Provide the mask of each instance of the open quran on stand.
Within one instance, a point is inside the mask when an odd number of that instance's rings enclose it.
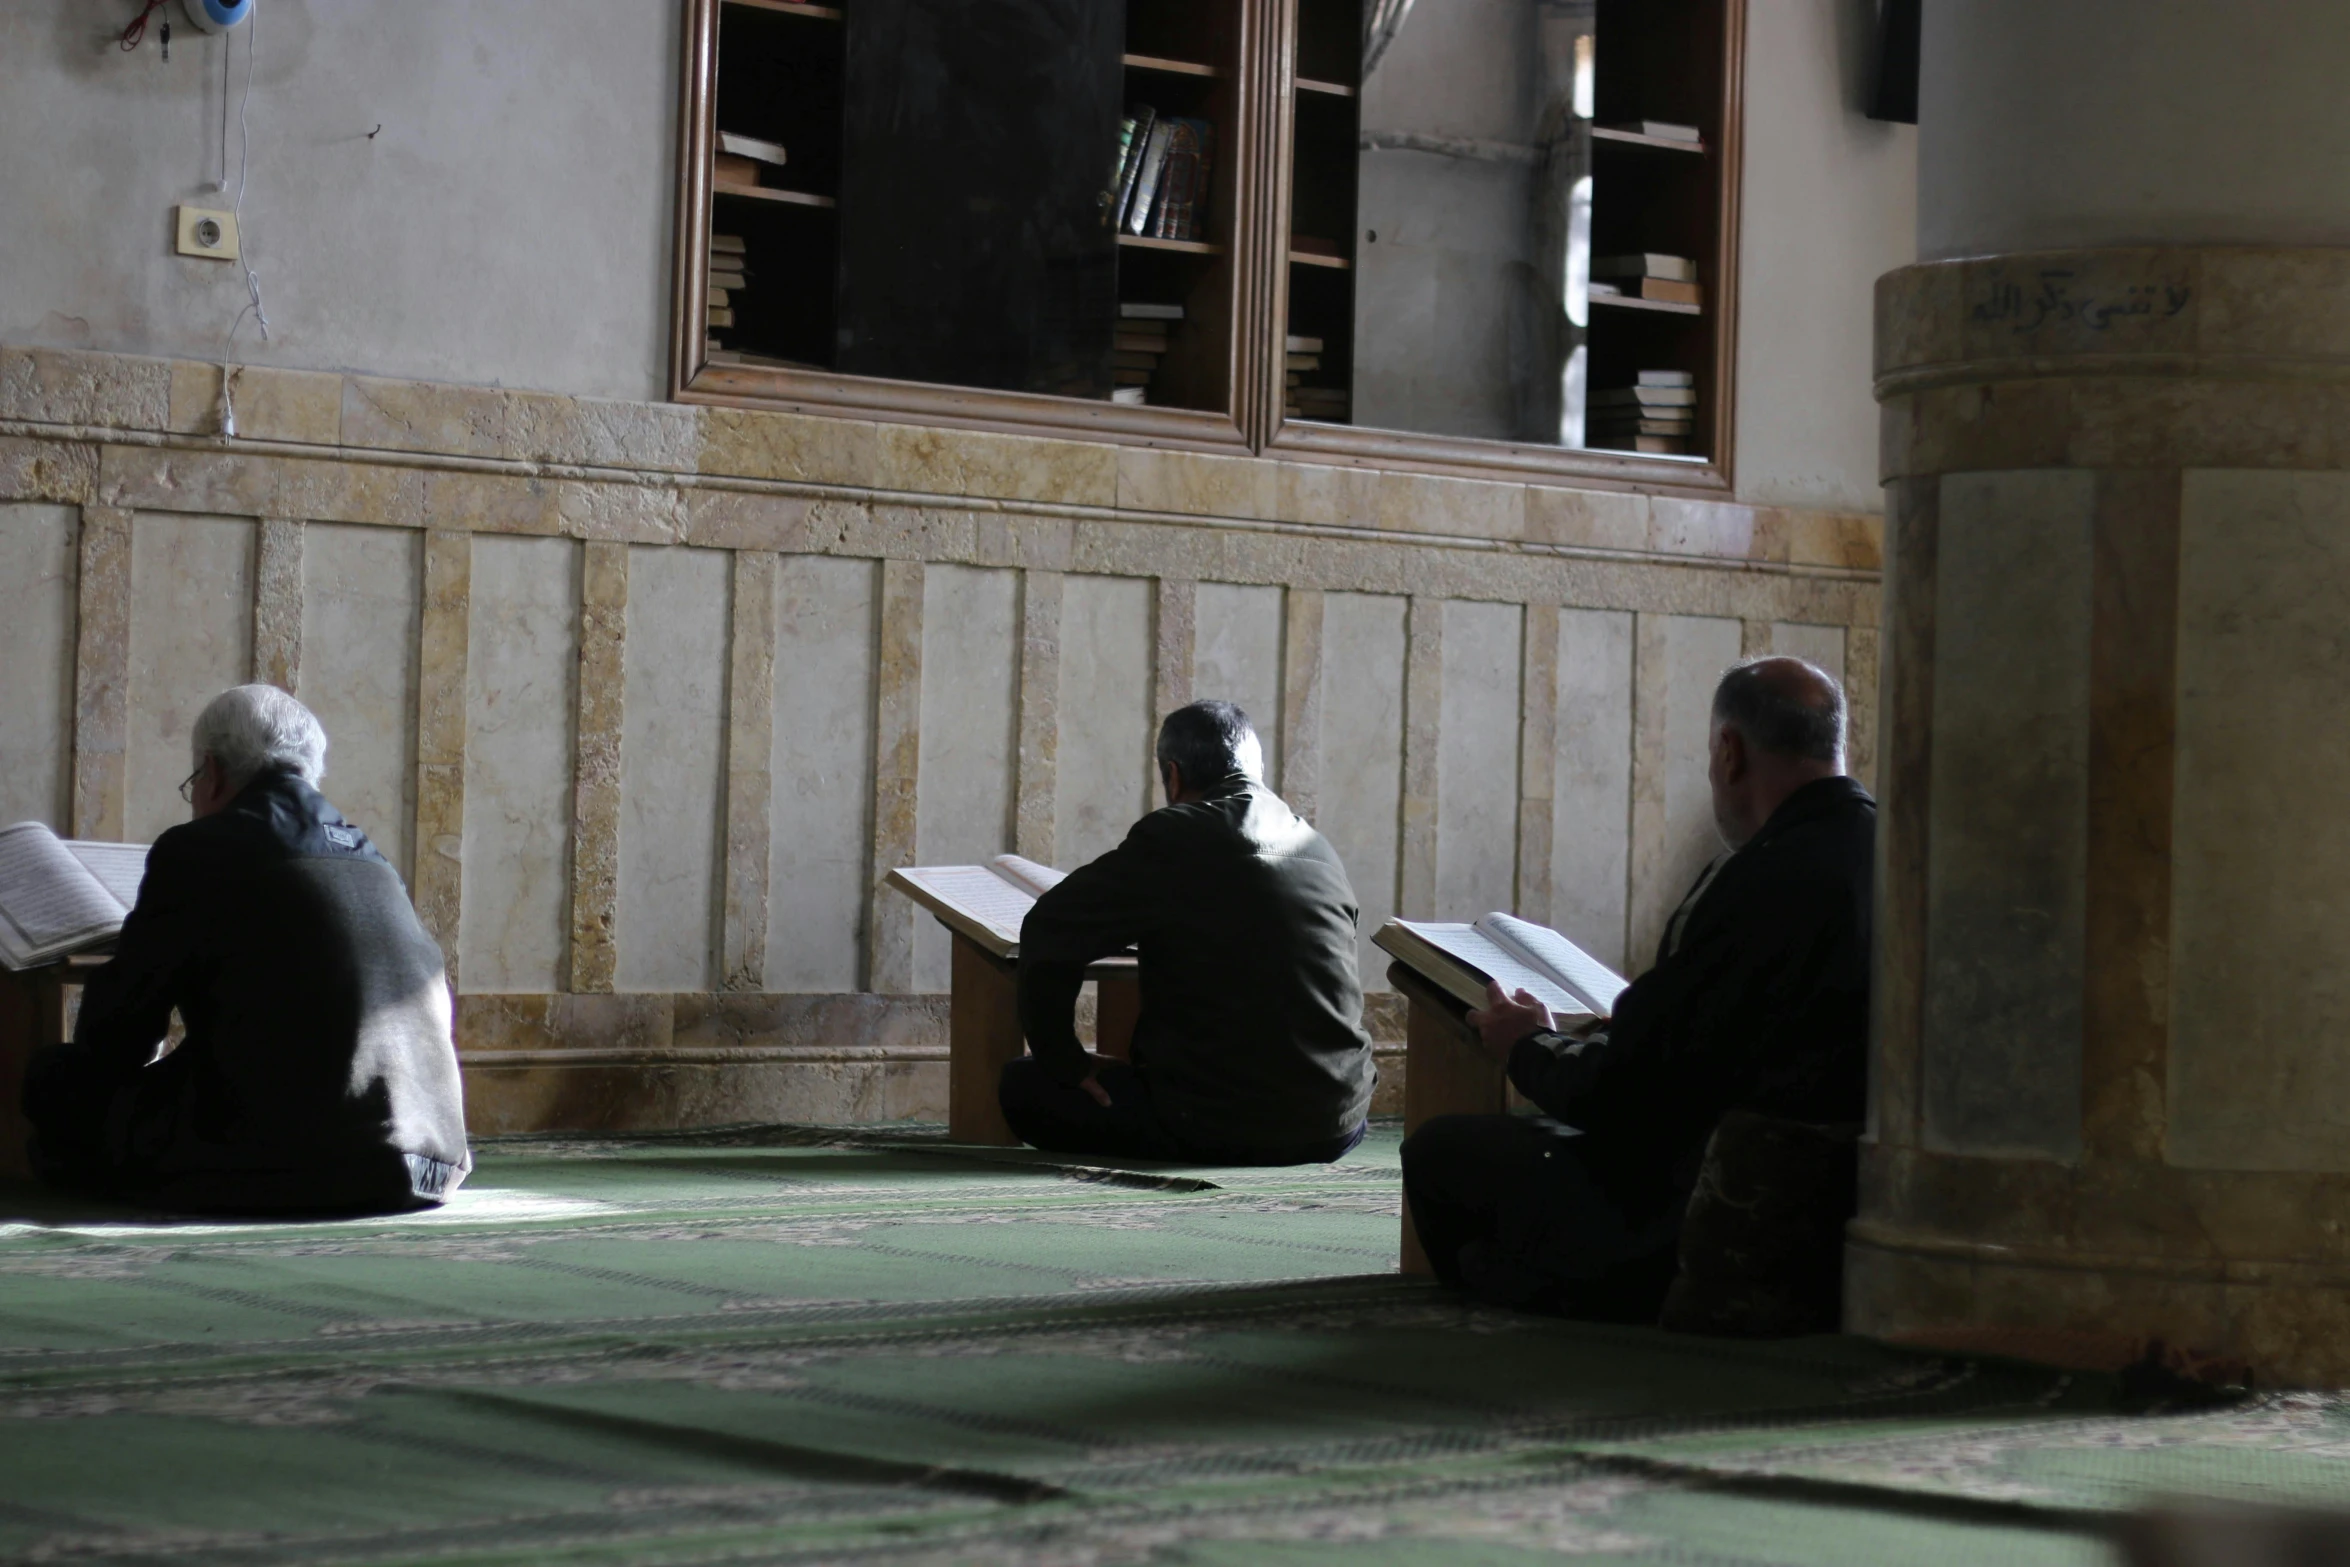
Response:
[[[1039,896],[1064,879],[1066,873],[1013,854],[1003,854],[983,865],[950,865],[894,868],[885,881],[937,916],[943,924],[999,957],[1017,958],[1022,923]]]
[[[24,822],[0,830],[0,964],[11,970],[28,969],[111,944],[136,901],[148,851],[146,845],[61,839],[42,822]]]
[[[1556,1018],[1607,1017],[1629,982],[1558,931],[1495,911],[1471,923],[1438,923],[1391,919],[1373,937],[1375,943],[1409,968],[1472,1007],[1485,1007],[1489,979],[1511,995],[1522,989],[1544,1003]]]

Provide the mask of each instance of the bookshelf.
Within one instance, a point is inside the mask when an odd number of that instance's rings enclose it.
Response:
[[[1603,478],[1701,494],[1728,485],[1743,0],[1485,0],[1525,15],[1465,30],[1443,6],[1408,8],[1381,64],[1364,75],[1366,0],[1130,0],[1073,9],[1051,0],[999,0],[981,28],[956,0],[686,0],[673,389],[681,399],[1464,473]],[[1211,128],[1208,176],[1194,226],[1105,221],[1121,120],[1143,108]],[[1687,378],[1686,457],[1575,443],[1584,396],[1645,370]],[[1697,303],[1648,282],[1567,302],[1559,245],[1593,256],[1667,254],[1694,262]],[[1589,44],[1597,66],[1562,131],[1555,63],[1563,24]],[[1510,238],[1509,225],[1561,227],[1539,201],[1584,178],[1574,240]],[[783,163],[713,163],[720,132],[783,144]],[[947,89],[876,110],[925,68]],[[1494,193],[1532,167],[1549,183],[1509,205]],[[921,124],[912,145],[887,143],[903,109]],[[1428,256],[1450,249],[1471,263],[1439,278]],[[713,236],[724,237],[727,271],[711,274]],[[971,324],[1011,322],[990,345]],[[1416,245],[1422,276],[1396,270]]]

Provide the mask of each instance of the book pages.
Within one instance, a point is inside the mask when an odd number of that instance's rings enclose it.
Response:
[[[135,907],[147,860],[148,845],[65,839],[64,846],[127,911]]]
[[[1017,956],[1020,927],[1036,899],[991,866],[961,865],[957,866],[899,867],[887,879],[945,920],[952,927],[1004,956]]]
[[[1611,1015],[1616,999],[1630,983],[1558,931],[1497,911],[1477,920],[1476,926],[1525,959],[1550,973],[1579,1000],[1582,1008],[1601,1016]]]
[[[1003,854],[991,861],[989,868],[1033,899],[1039,897],[1066,878],[1067,873],[1014,854]]]
[[[1456,977],[1432,971],[1429,975],[1462,999],[1480,1007],[1485,1004],[1482,983],[1491,979],[1512,995],[1522,989],[1547,1006],[1556,1018],[1585,1016],[1591,1009],[1550,975],[1533,966],[1474,925],[1393,920],[1374,937],[1376,943],[1424,973],[1429,957],[1449,963],[1475,980],[1473,987],[1458,983]]]
[[[118,930],[128,910],[45,825],[35,821],[0,830],[0,960],[13,970],[28,967],[108,936]]]

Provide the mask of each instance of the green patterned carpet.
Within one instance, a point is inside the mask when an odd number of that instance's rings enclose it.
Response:
[[[1340,1165],[1287,1171],[1087,1170],[1020,1153],[948,1148],[933,1132],[770,1129],[615,1142],[516,1140],[488,1145],[461,1200],[429,1217],[325,1224],[172,1223],[8,1193],[0,1238],[0,1559],[146,1563],[801,1562],[1097,1564],[1531,1563],[1548,1557],[1689,1563],[2102,1562],[2112,1513],[2157,1493],[2350,1502],[2350,1412],[2327,1398],[2272,1398],[2202,1414],[2117,1414],[2114,1381],[1904,1353],[1843,1338],[1739,1345],[1476,1311],[1392,1272],[1398,1204],[1392,1127]]]

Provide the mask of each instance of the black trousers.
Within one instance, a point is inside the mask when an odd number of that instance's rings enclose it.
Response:
[[[1440,1116],[1421,1126],[1402,1146],[1403,1188],[1418,1238],[1440,1281],[1492,1304],[1606,1321],[1654,1322],[1675,1272],[1679,1211],[1644,1219],[1628,1215],[1601,1189],[1584,1160],[1576,1131],[1548,1118],[1496,1114]]]
[[[1090,1156],[1225,1165],[1288,1165],[1334,1161],[1360,1143],[1366,1127],[1360,1124],[1341,1136],[1302,1146],[1275,1148],[1219,1143],[1185,1135],[1167,1127],[1154,1106],[1147,1074],[1122,1061],[1104,1060],[1097,1070],[1097,1080],[1110,1096],[1110,1106],[1102,1106],[1079,1087],[1061,1084],[1044,1071],[1033,1056],[1024,1056],[1006,1065],[999,1082],[999,1103],[1009,1127],[1022,1141],[1041,1150]]]

